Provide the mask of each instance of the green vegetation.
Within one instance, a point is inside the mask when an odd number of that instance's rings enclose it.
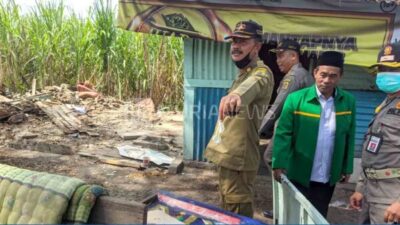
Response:
[[[12,1],[6,3],[0,0],[0,86],[4,85],[13,91],[24,92],[30,89],[33,78],[37,79],[37,89],[50,85],[59,85],[63,83],[74,84],[88,80],[94,84],[97,90],[106,95],[111,95],[125,100],[136,97],[151,97],[155,103],[156,107],[163,105],[178,109],[182,108],[183,96],[183,41],[179,38],[144,34],[124,31],[116,27],[115,9],[111,8],[110,2],[106,0],[98,2],[91,11],[89,18],[80,18],[74,14],[68,14],[66,7],[61,0],[44,3],[38,2],[35,8],[29,13],[22,16],[19,9]]]

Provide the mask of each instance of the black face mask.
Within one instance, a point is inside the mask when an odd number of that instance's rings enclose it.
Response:
[[[240,69],[242,69],[246,67],[251,61],[250,56],[250,51],[244,58],[238,61],[234,61],[235,65]]]

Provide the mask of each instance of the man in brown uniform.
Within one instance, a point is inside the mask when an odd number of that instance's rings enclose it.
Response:
[[[231,40],[231,58],[239,70],[237,77],[227,95],[221,99],[219,109],[219,116],[214,133],[209,143],[205,152],[206,158],[218,165],[219,181],[219,186],[222,208],[249,217],[253,217],[253,194],[254,184],[259,164],[259,144],[258,129],[264,113],[271,96],[274,84],[272,72],[258,57],[258,53],[261,47],[262,27],[253,21],[242,21],[237,24],[232,35],[225,38]]]
[[[378,70],[376,81],[377,87],[388,95],[383,103],[377,107],[374,117],[369,126],[363,146],[362,159],[362,167],[363,171],[357,184],[355,193],[350,198],[350,202],[351,206],[358,209],[362,208],[360,223],[374,224],[393,223],[400,223],[400,121],[400,43],[386,45],[380,52],[378,56],[378,63],[374,65]]]
[[[300,46],[298,42],[289,39],[285,39],[278,44],[277,48],[271,51],[276,52],[277,59],[277,63],[281,72],[286,74],[281,81],[277,91],[278,95],[270,109],[267,112],[261,124],[259,132],[261,137],[268,138],[272,138],[275,123],[280,116],[284,103],[288,95],[293,92],[309,86],[314,83],[313,77],[302,66],[299,60],[300,54]],[[264,161],[267,165],[271,165],[273,140],[270,141],[264,155]]]

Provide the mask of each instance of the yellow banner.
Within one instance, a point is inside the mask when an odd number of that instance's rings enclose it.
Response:
[[[264,42],[277,41],[286,38],[296,39],[301,45],[302,49],[317,55],[322,51],[333,50],[344,52],[346,56],[346,64],[368,66],[375,62],[377,54],[382,45],[390,41],[392,37],[394,24],[394,14],[384,13],[368,13],[297,9],[263,7],[259,6],[241,6],[225,4],[201,4],[188,1],[173,1],[169,4],[149,0],[151,1],[119,1],[118,26],[124,29],[139,32],[207,39],[222,41],[225,36],[229,35],[238,21],[251,19],[263,25],[264,35]]]

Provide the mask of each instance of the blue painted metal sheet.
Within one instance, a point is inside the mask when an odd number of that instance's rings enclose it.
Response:
[[[357,125],[356,129],[355,152],[355,157],[361,157],[362,144],[364,140],[364,136],[367,131],[369,123],[373,116],[375,109],[385,98],[385,94],[381,92],[361,91],[349,91],[354,95],[356,99],[356,105],[357,109],[356,120]]]
[[[203,154],[206,147],[213,133],[218,116],[218,110],[219,102],[222,97],[226,95],[227,89],[225,88],[195,88],[195,93],[193,109],[193,126],[194,132],[193,139],[194,137],[193,149],[194,147],[193,156],[193,160],[203,160]]]
[[[186,79],[200,80],[223,81],[232,81],[237,73],[237,69],[231,60],[230,55],[230,43],[221,43],[213,41],[207,40],[203,40],[185,39],[184,43],[185,57],[185,66],[191,66],[191,72],[184,75]]]

